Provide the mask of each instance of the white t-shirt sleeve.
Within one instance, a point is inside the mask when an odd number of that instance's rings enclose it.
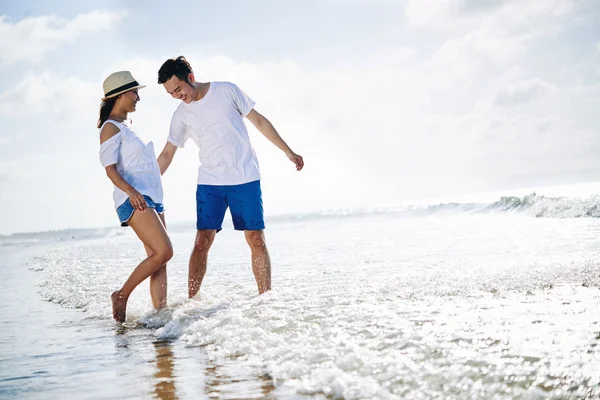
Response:
[[[120,147],[122,140],[122,131],[119,132],[104,142],[100,146],[100,151],[99,153],[101,165],[105,168],[110,165],[113,165],[118,163],[120,151]]]
[[[183,120],[182,114],[178,108],[174,114],[171,121],[169,135],[167,141],[180,148],[184,147],[185,143],[189,137],[187,128]]]
[[[236,107],[238,111],[242,117],[246,117],[252,110],[255,104],[255,102],[249,97],[235,84],[231,83],[229,92]]]

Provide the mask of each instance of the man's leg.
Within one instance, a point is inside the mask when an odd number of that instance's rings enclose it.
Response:
[[[246,240],[251,250],[252,268],[258,288],[259,294],[263,294],[267,291],[271,290],[271,263],[269,254],[267,248],[263,230],[244,230]]]
[[[207,268],[207,262],[208,252],[214,240],[216,234],[222,227],[222,223],[227,207],[227,203],[223,189],[221,187],[209,185],[198,185],[196,195],[197,221],[196,225],[197,233],[189,263],[188,288],[188,297],[192,298],[198,293]]]
[[[198,293],[207,269],[207,263],[208,253],[216,234],[216,230],[198,230],[189,262],[188,289],[188,297],[193,298]]]
[[[247,183],[235,186],[231,186],[227,193],[227,198],[235,229],[244,231],[246,240],[251,249],[252,259],[252,268],[257,283],[259,295],[271,289],[271,263],[269,254],[266,246],[264,232],[265,226],[263,212],[262,196],[260,184],[260,180]]]

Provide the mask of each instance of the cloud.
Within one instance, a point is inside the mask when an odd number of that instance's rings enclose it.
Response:
[[[510,87],[501,90],[495,95],[494,104],[503,107],[509,107],[517,105],[521,105],[543,99],[545,95],[549,93],[553,89],[553,85],[550,84],[539,79],[532,79],[519,82]]]
[[[49,53],[56,50],[66,44],[74,42],[82,33],[86,32],[106,30],[113,26],[115,22],[124,17],[127,12],[107,12],[95,11],[90,13],[79,15],[72,20],[68,20],[54,16],[44,16],[27,18],[12,24],[6,16],[0,16],[0,65],[4,66],[13,64],[19,61],[40,62]]]
[[[595,49],[595,56],[597,66],[596,67],[596,71],[599,75],[600,73],[600,42],[599,40],[596,44]]]
[[[417,33],[422,42],[390,37],[366,52],[359,49],[345,57],[332,50],[331,58],[306,60],[273,57],[270,61],[251,61],[203,49],[184,53],[201,81],[228,80],[236,83],[257,102],[256,109],[268,117],[293,149],[305,157],[306,169],[298,174],[283,154],[249,124],[250,136],[261,162],[266,215],[356,206],[394,204],[425,196],[505,188],[518,179],[551,179],[562,170],[577,178],[577,171],[600,169],[598,136],[600,87],[584,84],[593,80],[597,59],[561,56],[561,51],[579,45],[568,40],[581,32],[568,25],[553,31],[575,9],[558,0],[550,0],[556,11],[538,1],[524,2],[513,0],[483,3],[463,0],[430,8],[436,19],[422,22]],[[157,71],[164,60],[154,49],[134,58],[121,52],[88,76],[68,75],[57,65],[35,69],[17,78],[0,97],[0,156],[4,164],[0,171],[11,178],[4,183],[6,225],[20,226],[18,219],[10,220],[22,208],[32,209],[32,229],[108,225],[115,219],[111,198],[112,187],[98,161],[98,133],[95,126],[103,79],[114,70],[129,69],[147,88],[140,91],[141,101],[135,114],[130,115],[139,134],[153,141],[158,153],[166,141],[171,114],[178,104],[156,82]],[[169,221],[193,220],[197,151],[192,143],[180,151],[163,180]],[[53,206],[55,220],[48,220],[35,204],[39,191]],[[587,55],[597,43],[584,43]],[[577,63],[587,75],[572,72]],[[94,210],[86,215],[71,210]],[[515,14],[522,7],[523,17]]]
[[[417,27],[427,27],[444,28],[459,25],[469,24],[479,26],[490,24],[502,26],[509,30],[523,27],[534,28],[545,22],[567,14],[577,5],[585,0],[529,0],[525,1],[517,0],[409,0],[405,13],[409,25]]]
[[[391,66],[396,66],[405,64],[413,58],[415,53],[415,50],[406,46],[386,46],[378,49],[371,53],[364,63],[368,65],[374,62]]]
[[[485,1],[477,0],[463,0],[456,2],[457,4],[456,10],[460,14],[481,13],[488,12],[507,3],[515,0],[483,0]]]
[[[13,87],[0,94],[0,116],[13,119],[21,119],[25,120],[42,116],[46,123],[65,125],[75,125],[83,121],[93,125],[94,115],[91,111],[97,108],[102,94],[100,84],[87,82],[76,76],[68,76],[48,71],[37,73],[29,72]]]
[[[595,131],[600,119],[594,111],[597,97],[600,93],[600,88],[587,88],[583,90],[576,86],[560,86],[533,78],[507,84],[502,88],[499,81],[497,91],[485,102],[478,105],[478,111],[473,113],[466,130],[481,132],[476,139],[478,148],[485,159],[480,165],[491,179],[499,181],[513,181],[519,177],[543,177],[546,182],[551,182],[554,177],[571,175],[571,179],[577,179],[577,170],[585,171],[598,170],[597,151],[600,147],[600,138]],[[591,179],[587,176],[580,179]]]
[[[438,24],[454,24],[464,22],[467,18],[475,16],[478,17],[495,10],[501,6],[515,0],[490,0],[486,1],[476,0],[409,0],[408,4],[405,11],[409,24],[413,26],[422,26]]]
[[[433,78],[436,87],[443,88],[454,85],[460,81],[467,80],[473,83],[477,83],[476,77],[482,73],[487,73],[492,68],[497,68],[507,64],[525,51],[526,47],[522,39],[509,36],[502,32],[485,28],[481,28],[459,37],[448,40],[435,51],[426,63],[425,66]]]
[[[567,17],[581,14],[585,0],[532,0],[528,1],[504,0],[481,2],[462,0],[442,0],[436,8],[432,2],[411,0],[405,11],[410,24],[423,32],[442,30],[446,39],[431,55],[424,65],[427,74],[431,80],[434,90],[457,90],[463,92],[484,87],[491,77],[503,74],[508,70],[523,68],[535,62],[528,54],[535,53],[538,47],[547,46],[550,38],[555,38],[561,28],[566,28]]]
[[[10,144],[14,139],[14,137],[11,137],[7,135],[4,135],[0,134],[0,148],[3,146]]]

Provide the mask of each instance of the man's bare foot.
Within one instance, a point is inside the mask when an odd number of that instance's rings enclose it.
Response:
[[[122,323],[125,321],[126,315],[126,311],[127,299],[118,291],[114,291],[111,296],[113,313],[113,317],[117,322]]]

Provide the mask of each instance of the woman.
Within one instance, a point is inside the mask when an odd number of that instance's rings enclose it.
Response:
[[[138,90],[146,86],[138,84],[129,71],[113,72],[103,83],[104,95],[100,109],[98,124],[100,131],[100,160],[114,186],[114,196],[115,207],[122,226],[131,226],[144,245],[148,256],[136,267],[120,290],[114,292],[111,297],[114,319],[119,322],[125,321],[127,301],[131,293],[141,282],[150,276],[150,292],[154,308],[160,309],[166,306],[167,286],[166,264],[173,255],[172,245],[166,231],[165,226],[161,177],[152,142],[145,142],[133,131],[127,121],[128,113],[135,111],[139,99]]]

